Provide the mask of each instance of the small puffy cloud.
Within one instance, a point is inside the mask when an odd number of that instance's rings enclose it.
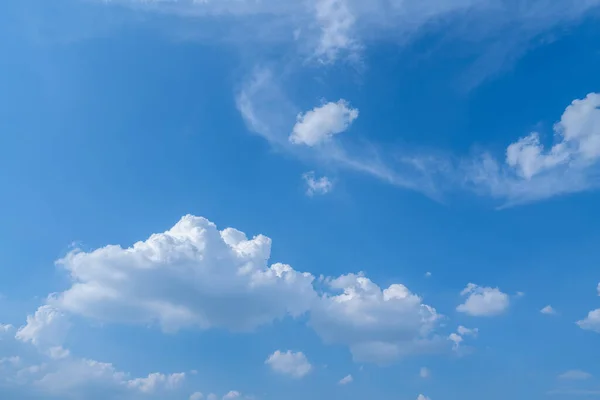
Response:
[[[62,293],[51,297],[48,301],[52,306],[42,309],[48,312],[55,307],[61,310],[101,321],[144,324],[157,323],[166,331],[175,331],[182,328],[194,326],[204,329],[219,327],[239,331],[248,331],[279,318],[298,316],[306,312],[317,297],[312,284],[314,278],[311,274],[297,272],[288,265],[280,264],[268,265],[272,241],[261,234],[249,240],[243,232],[230,228],[219,231],[214,224],[204,218],[187,215],[168,231],[152,235],[145,241],[138,242],[128,248],[112,245],[88,252],[76,250],[57,262],[71,275],[72,286]],[[30,328],[19,331],[22,337],[37,336],[38,325],[32,319]]]
[[[457,329],[457,333],[462,336],[471,336],[475,337],[477,336],[479,331],[478,328],[472,328],[474,329],[467,328],[463,326],[459,326]]]
[[[189,400],[202,400],[204,397],[202,393],[200,392],[195,392],[190,395]]]
[[[437,337],[432,336],[440,318],[435,309],[423,303],[420,297],[410,292],[408,288],[401,284],[393,284],[384,290],[361,274],[347,274],[325,282],[332,291],[341,293],[324,293],[319,302],[315,303],[310,315],[310,324],[327,343],[339,343],[348,345],[356,361],[385,364],[407,355],[432,351],[437,345]]]
[[[431,400],[430,398],[422,394],[419,394],[417,398],[417,400]]]
[[[598,282],[597,289],[598,296],[600,296],[600,282],[599,284]]]
[[[301,144],[309,146],[314,146],[327,140],[333,136],[346,131],[359,114],[358,109],[351,108],[348,102],[342,99],[337,102],[329,102],[297,116],[297,120],[289,139],[294,144]]]
[[[28,316],[26,325],[20,327],[16,334],[16,338],[24,342],[30,342],[39,347],[51,347],[60,346],[63,342],[70,326],[66,315],[56,308],[50,305],[42,305],[34,314]]]
[[[341,379],[339,379],[341,380],[337,383],[341,385],[346,385],[354,381],[352,375],[349,374]]]
[[[222,399],[225,400],[227,400],[239,398],[241,397],[241,393],[237,391],[229,391],[228,393],[224,395]]]
[[[453,347],[455,350],[458,349],[463,340],[462,336],[456,333],[451,333],[448,337],[449,340],[453,342]]]
[[[419,376],[424,379],[426,379],[430,377],[431,375],[431,373],[429,369],[425,367],[422,367],[419,372]]]
[[[589,373],[581,370],[570,370],[565,372],[558,376],[559,379],[568,380],[586,380],[591,378],[593,376]]]
[[[208,393],[207,400],[217,400],[218,398],[217,394],[211,393],[209,395]]]
[[[275,371],[281,374],[288,375],[297,378],[301,378],[307,375],[312,370],[312,366],[308,361],[305,355],[301,352],[293,352],[289,350],[284,353],[278,350],[271,354],[265,362],[267,364]]]
[[[577,325],[581,328],[585,330],[590,330],[595,332],[600,333],[600,309],[596,309],[589,312],[586,318],[582,319],[584,320],[577,321]]]
[[[452,333],[448,336],[448,340],[450,340],[453,344],[453,350],[458,351],[466,336],[470,336],[476,338],[479,332],[478,328],[474,328],[470,329],[463,326],[459,326],[456,333]]]
[[[548,305],[546,306],[539,311],[543,314],[549,315],[553,315],[557,313],[556,312],[554,308],[550,305]]]
[[[160,373],[153,373],[144,378],[138,378],[128,381],[128,387],[135,388],[144,393],[153,393],[160,389],[173,389],[179,387],[185,378],[185,373],[176,373],[167,375]]]
[[[467,296],[465,302],[457,307],[457,311],[465,313],[472,316],[494,316],[502,313],[509,307],[509,296],[498,289],[499,288],[483,287],[470,283],[461,293],[462,296]]]
[[[314,173],[315,172],[311,171],[301,175],[307,187],[306,192],[307,196],[321,195],[329,193],[333,189],[333,184],[328,177],[324,176],[317,178]]]
[[[428,278],[432,276],[432,273],[428,271],[425,273],[425,277]]]

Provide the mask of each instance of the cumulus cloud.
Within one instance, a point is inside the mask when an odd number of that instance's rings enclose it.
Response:
[[[153,373],[144,378],[138,378],[128,381],[128,387],[135,388],[144,393],[154,393],[159,388],[172,389],[178,387],[182,383],[185,378],[185,373],[176,373],[168,375],[160,373]]]
[[[90,251],[74,250],[56,263],[69,274],[73,283],[65,292],[50,295],[46,301],[16,334],[21,341],[30,342],[57,358],[69,358],[68,351],[61,347],[69,324],[69,317],[80,316],[101,322],[149,325],[154,323],[165,331],[170,332],[185,328],[222,328],[234,331],[247,331],[287,316],[295,317],[307,313],[308,323],[326,343],[334,343],[348,346],[355,360],[385,364],[409,355],[439,351],[447,345],[435,331],[441,317],[435,310],[405,286],[397,283],[381,288],[361,273],[321,279],[316,291],[313,275],[296,271],[286,264],[269,264],[271,240],[260,234],[249,240],[244,233],[232,228],[220,230],[207,219],[187,215],[166,232],[156,234],[127,248],[111,245]],[[311,367],[303,353],[274,352],[267,362],[273,369],[298,376],[307,374]],[[178,376],[151,375],[133,380],[128,385],[143,391],[159,384],[171,385]]]
[[[581,328],[585,330],[590,330],[595,332],[600,333],[600,309],[596,309],[591,311],[590,311],[584,319],[577,321],[577,325]]]
[[[591,378],[593,376],[589,373],[581,370],[570,370],[563,373],[558,376],[559,379],[568,380],[586,380]]]
[[[548,305],[546,306],[539,311],[543,314],[549,315],[553,315],[557,313],[556,312],[554,308],[550,305]]]
[[[515,204],[543,199],[563,194],[583,191],[597,188],[600,183],[600,171],[599,167],[600,155],[600,93],[590,93],[584,98],[574,100],[565,110],[560,119],[554,126],[554,142],[548,149],[542,142],[539,133],[533,132],[508,146],[504,163],[498,162],[488,154],[483,154],[480,159],[469,166],[466,179],[493,196],[507,199],[509,204]]]
[[[265,362],[267,364],[272,368],[272,370],[282,374],[291,376],[295,378],[302,378],[312,371],[312,367],[305,355],[301,352],[293,352],[289,350],[284,353],[278,350],[271,354]]]
[[[202,400],[204,397],[202,393],[200,392],[195,392],[190,395],[189,400]]]
[[[509,307],[509,299],[508,295],[502,292],[498,288],[482,287],[472,283],[469,283],[465,289],[461,292],[461,296],[467,296],[465,302],[457,307],[457,311],[465,313],[474,316],[494,316],[503,313]]]
[[[424,379],[426,379],[430,377],[431,375],[431,373],[429,369],[425,367],[422,367],[419,372],[419,376]]]
[[[321,195],[329,193],[333,189],[333,184],[328,177],[324,176],[316,178],[314,171],[310,171],[302,175],[302,177],[307,187],[306,192],[307,196]]]
[[[261,234],[249,240],[244,233],[230,228],[219,231],[214,224],[203,218],[187,215],[168,231],[154,235],[128,248],[112,245],[89,252],[75,250],[59,261],[59,265],[69,272],[73,283],[69,289],[49,299],[51,305],[67,312],[102,321],[145,324],[158,323],[165,331],[175,331],[181,328],[194,326],[203,329],[221,327],[239,331],[246,331],[286,316],[296,317],[307,311],[316,297],[312,284],[313,276],[307,273],[299,273],[286,264],[267,265],[270,254],[271,240]]]
[[[352,375],[349,374],[341,379],[339,379],[341,380],[337,383],[341,385],[346,385],[354,381]]]
[[[361,274],[347,274],[326,282],[331,290],[341,292],[340,294],[325,293],[312,310],[310,316],[310,324],[327,343],[341,343],[349,346],[355,360],[379,363],[387,363],[407,355],[431,351],[437,344],[437,338],[432,334],[440,318],[435,309],[423,303],[420,297],[410,292],[408,288],[401,284],[393,284],[384,290]]]
[[[315,146],[347,130],[359,114],[358,109],[352,108],[346,100],[342,99],[336,102],[329,102],[298,115],[296,123],[289,138],[290,142],[294,144],[302,144],[308,146]]]
[[[417,398],[417,400],[431,400],[430,398],[422,394],[419,394]]]
[[[16,334],[16,338],[25,342],[30,342],[35,345],[41,347],[51,347],[60,346],[63,342],[70,326],[66,315],[61,311],[50,305],[42,305],[34,314],[27,317],[27,323],[18,330]]]

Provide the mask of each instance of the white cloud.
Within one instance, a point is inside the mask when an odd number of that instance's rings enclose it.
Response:
[[[345,0],[315,0],[315,10],[316,18],[321,28],[321,34],[316,49],[315,54],[322,62],[333,62],[338,58],[339,54],[345,52],[353,56],[355,52],[359,50],[359,46],[356,39],[352,35],[354,26],[356,19],[350,9],[349,1]]]
[[[458,349],[463,341],[463,337],[460,335],[456,333],[451,333],[448,337],[449,340],[453,342],[453,349]]]
[[[570,370],[565,372],[558,376],[559,379],[568,380],[586,380],[591,378],[593,376],[589,373],[584,371],[578,370]]]
[[[314,172],[310,171],[311,172],[304,173],[302,177],[305,182],[307,187],[306,192],[307,196],[321,195],[329,193],[333,189],[333,184],[328,177],[324,176],[316,179]]]
[[[349,346],[355,360],[379,363],[388,363],[406,355],[431,351],[437,344],[437,338],[432,334],[440,318],[435,309],[423,303],[420,297],[412,293],[403,284],[393,284],[384,290],[363,275],[347,274],[325,282],[331,290],[342,291],[338,295],[326,293],[310,312],[310,324],[327,343],[341,343]]]
[[[128,381],[128,387],[135,388],[144,393],[153,393],[162,388],[167,389],[173,389],[179,387],[185,378],[185,373],[176,373],[168,375],[160,373],[153,373],[144,378],[138,378]]]
[[[50,305],[42,305],[34,314],[27,317],[27,323],[18,330],[16,334],[16,338],[25,342],[30,342],[35,345],[41,347],[52,347],[59,346],[63,343],[70,325],[66,315],[56,308]]]
[[[341,379],[339,379],[341,380],[337,383],[341,385],[346,385],[354,381],[352,375],[349,374]]]
[[[204,397],[202,393],[200,392],[195,392],[190,395],[189,400],[202,400]]]
[[[61,346],[55,346],[48,349],[48,354],[51,358],[56,359],[60,359],[68,357],[70,354],[70,350],[66,349]]]
[[[554,126],[554,142],[548,149],[543,145],[539,133],[534,132],[507,146],[505,163],[498,162],[486,154],[468,168],[467,180],[475,183],[476,187],[485,188],[491,196],[506,198],[509,205],[539,200],[563,194],[577,192],[596,188],[599,184],[600,136],[600,93],[590,93],[585,98],[574,100],[565,110],[560,119]]]
[[[539,311],[543,314],[549,315],[553,315],[557,313],[551,305],[548,305],[546,306]]]
[[[305,355],[301,352],[293,352],[289,350],[284,353],[278,350],[271,354],[265,362],[267,364],[275,371],[279,373],[291,376],[295,378],[302,378],[312,371],[312,367]]]
[[[225,400],[240,398],[241,397],[241,393],[237,391],[229,391],[228,393],[224,395],[222,399]]]
[[[456,333],[452,333],[448,336],[448,340],[450,340],[453,344],[453,350],[457,351],[460,349],[465,337],[468,336],[475,338],[477,337],[479,332],[478,328],[467,328],[461,325],[462,326],[458,326]]]
[[[289,139],[294,144],[301,144],[309,146],[314,146],[328,140],[334,136],[347,130],[359,114],[358,109],[352,108],[346,100],[342,99],[336,102],[329,102],[297,116],[297,120]]]
[[[207,396],[207,400],[217,400],[218,398],[217,394],[211,393]]]
[[[9,324],[4,324],[0,323],[0,337],[1,339],[1,335],[6,334],[10,332],[14,329],[13,325]]]
[[[429,369],[425,367],[422,367],[419,372],[419,376],[424,379],[426,379],[430,377],[431,375],[431,373]]]
[[[430,398],[422,394],[419,394],[417,398],[417,400],[431,400]]]
[[[69,272],[73,284],[66,291],[49,296],[47,305],[40,307],[34,316],[28,317],[28,324],[19,330],[18,336],[21,340],[48,344],[48,348],[61,345],[68,324],[67,315],[73,314],[104,322],[148,324],[155,323],[168,332],[188,327],[206,329],[217,327],[238,331],[245,331],[287,316],[298,316],[308,312],[309,325],[327,342],[347,345],[356,361],[388,363],[407,355],[439,351],[445,344],[435,333],[440,317],[434,308],[423,303],[421,298],[399,282],[383,289],[361,274],[348,274],[335,278],[327,278],[323,281],[325,292],[318,295],[313,285],[314,278],[311,274],[299,272],[284,264],[268,265],[271,240],[261,234],[249,240],[243,232],[230,228],[220,231],[207,219],[187,215],[167,232],[151,235],[147,240],[138,242],[128,248],[112,245],[87,252],[75,250],[56,263]],[[276,353],[270,363],[283,369],[284,361],[290,361],[287,368],[293,372],[293,361],[301,361],[301,353]],[[140,388],[150,385],[162,376],[155,375],[135,381]],[[308,366],[299,363],[296,374],[306,373]]]
[[[590,330],[595,332],[600,333],[600,309],[596,309],[589,312],[586,318],[577,322],[578,326],[585,330]]]
[[[250,330],[279,318],[301,315],[309,309],[316,296],[312,284],[313,276],[307,273],[300,273],[283,264],[267,265],[270,254],[271,240],[261,234],[249,240],[244,233],[230,228],[219,231],[214,224],[203,218],[187,215],[167,232],[152,235],[145,241],[135,243],[132,247],[108,246],[89,252],[75,250],[57,262],[71,275],[72,286],[64,292],[49,298],[49,304],[62,310],[102,321],[145,324],[156,322],[166,331],[175,331],[184,327],[196,326],[203,329],[218,327],[241,331]]]
[[[598,296],[600,296],[600,282],[599,284],[598,282],[597,289]]]
[[[425,273],[425,277],[428,278],[432,276],[432,273],[428,271]]]
[[[470,282],[465,289],[461,293],[462,296],[468,296],[464,303],[457,307],[457,311],[466,313],[472,316],[494,316],[502,313],[509,307],[509,299],[508,295],[502,292],[497,288],[485,287],[481,287]]]

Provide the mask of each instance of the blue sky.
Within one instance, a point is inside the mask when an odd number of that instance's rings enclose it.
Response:
[[[11,0],[0,3],[0,244],[0,398],[41,400],[66,399],[296,400],[314,398],[437,400],[450,399],[567,399],[600,397],[600,374],[595,349],[600,339],[600,266],[598,215],[600,172],[600,13],[600,1],[492,0],[308,0],[304,1],[192,0]]]

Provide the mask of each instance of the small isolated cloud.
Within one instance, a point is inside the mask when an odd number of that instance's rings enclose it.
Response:
[[[565,372],[558,376],[559,379],[566,380],[586,380],[591,378],[593,376],[589,373],[581,370],[570,370]]]
[[[417,398],[417,400],[431,400],[430,398],[422,394],[419,394]]]
[[[327,140],[335,135],[346,131],[359,114],[358,109],[351,108],[349,104],[346,100],[341,99],[337,102],[329,102],[297,116],[297,120],[289,139],[294,144],[302,144],[308,146],[314,146]]]
[[[454,351],[459,351],[460,348],[466,336],[470,336],[476,338],[479,332],[478,328],[472,328],[474,329],[467,328],[463,326],[459,326],[456,333],[452,333],[448,336],[448,340],[449,340],[453,343],[452,347]]]
[[[419,375],[421,378],[426,379],[430,377],[431,375],[431,373],[429,369],[425,367],[422,367],[420,370]]]
[[[586,318],[582,319],[584,320],[577,321],[577,325],[584,330],[588,330],[600,333],[600,309],[596,309],[589,312]]]
[[[352,375],[349,374],[343,378],[338,382],[341,385],[346,385],[354,381]]]
[[[477,337],[479,331],[478,328],[472,328],[474,329],[467,328],[463,326],[459,326],[457,329],[457,333],[462,336],[468,336]]]
[[[600,296],[600,282],[599,284],[598,282],[597,289],[598,296]]]
[[[190,395],[189,400],[201,400],[205,398],[201,392],[195,392]]]
[[[463,340],[462,336],[457,333],[451,333],[448,337],[448,338],[452,343],[453,341],[453,349],[456,350],[460,347],[460,345],[463,341]]]
[[[428,278],[432,276],[432,273],[428,271],[428,272],[425,273],[425,277]]]
[[[328,177],[324,176],[317,178],[316,179],[315,172],[311,171],[301,175],[307,187],[306,194],[311,197],[315,195],[323,195],[328,193],[333,189],[333,184]]]
[[[218,398],[217,394],[211,393],[209,395],[208,393],[207,400],[217,400]]]
[[[465,302],[457,307],[457,311],[465,313],[469,315],[478,317],[485,316],[485,317],[499,315],[506,311],[509,305],[509,296],[501,291],[497,288],[486,287],[482,287],[472,283],[469,283],[465,289],[461,292],[461,296],[467,296]]]
[[[553,315],[557,313],[556,312],[554,308],[550,305],[548,305],[546,306],[539,311],[543,314],[549,315]]]
[[[265,362],[267,364],[271,367],[273,371],[296,378],[302,378],[312,371],[312,366],[302,352],[293,352],[289,350],[284,353],[278,350],[271,354]]]

